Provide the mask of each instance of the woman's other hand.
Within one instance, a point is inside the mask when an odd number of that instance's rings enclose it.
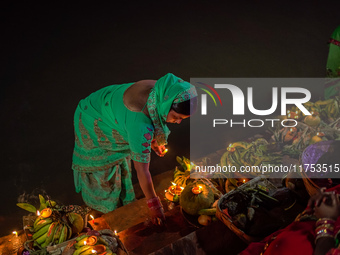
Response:
[[[337,219],[340,214],[340,206],[339,197],[336,193],[332,193],[328,195],[323,197],[319,205],[314,206],[314,213],[317,218],[329,218],[335,220]]]
[[[152,149],[158,156],[163,157],[164,157],[166,148],[165,147],[164,145],[159,146],[156,140],[155,139],[151,141],[151,147]]]

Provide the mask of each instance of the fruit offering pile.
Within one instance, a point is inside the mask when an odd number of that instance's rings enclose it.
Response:
[[[47,200],[41,195],[39,195],[40,205],[39,209],[28,203],[18,203],[17,206],[37,215],[36,219],[32,225],[28,226],[31,233],[31,239],[25,243],[25,248],[32,254],[44,254],[46,251],[46,247],[54,245],[60,244],[74,237],[84,229],[84,222],[82,214],[67,210],[65,206],[59,206],[55,201]],[[76,208],[72,205],[72,209]],[[39,253],[41,251],[44,253]]]
[[[75,241],[70,243],[69,249],[64,251],[64,253],[76,255],[98,254],[101,255],[116,255],[119,247],[118,238],[114,233],[114,232],[108,229],[98,231],[92,230],[88,230],[87,232],[79,234]]]

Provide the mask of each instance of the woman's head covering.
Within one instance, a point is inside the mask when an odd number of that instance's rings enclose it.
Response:
[[[171,133],[165,123],[168,114],[170,110],[173,103],[178,103],[186,101],[198,95],[194,86],[170,73],[168,74],[162,77],[157,81],[148,98],[147,105],[150,116],[152,121],[155,128],[154,137],[159,145],[166,145],[168,136]]]

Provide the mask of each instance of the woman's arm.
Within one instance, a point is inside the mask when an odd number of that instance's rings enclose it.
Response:
[[[139,183],[146,198],[149,209],[152,222],[156,225],[160,225],[162,226],[165,222],[165,217],[163,208],[161,203],[155,192],[150,172],[149,171],[149,163],[143,163],[135,161],[133,161],[135,169],[136,169],[139,182]]]
[[[149,171],[149,163],[143,163],[135,161],[133,161],[135,169],[136,169],[137,173],[137,177],[141,188],[147,200],[156,197],[156,192],[155,192],[152,180],[151,175]]]
[[[316,217],[320,218],[321,222],[324,218],[326,222],[324,225],[316,223],[316,237],[317,238],[316,245],[314,251],[314,255],[325,255],[329,251],[335,246],[334,233],[333,231],[334,227],[334,223],[340,214],[340,207],[339,198],[337,194],[331,193],[329,196],[323,197],[319,205],[317,204],[314,209],[314,213]],[[325,230],[326,234],[325,235],[322,231],[320,235],[317,230]]]

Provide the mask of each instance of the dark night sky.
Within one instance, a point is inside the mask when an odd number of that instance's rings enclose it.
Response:
[[[0,213],[0,235],[10,234],[13,229],[22,227],[21,217],[26,213],[15,206],[20,195],[36,195],[43,190],[64,204],[82,204],[81,198],[74,190],[71,163],[74,140],[73,135],[73,113],[79,101],[94,91],[108,85],[147,79],[156,79],[170,72],[188,81],[192,77],[324,77],[328,50],[326,42],[334,29],[340,24],[340,1],[248,1],[134,1],[86,4],[82,2],[64,4],[47,2],[40,4],[29,2],[22,4],[13,1],[0,7],[1,31],[1,58],[2,62],[0,95],[1,143],[1,167],[3,175],[0,181],[1,208]],[[176,165],[175,155],[189,156],[188,120],[180,126],[169,125],[172,132],[169,142],[171,150],[165,159],[159,159],[152,155],[151,170],[153,174],[171,169]]]

